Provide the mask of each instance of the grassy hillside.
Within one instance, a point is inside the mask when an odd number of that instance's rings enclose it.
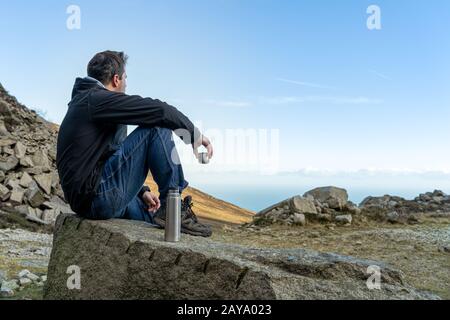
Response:
[[[228,224],[240,224],[250,222],[255,213],[249,210],[241,208],[237,206],[209,195],[197,189],[189,187],[183,192],[183,197],[187,195],[192,195],[194,205],[193,210],[202,220],[208,220],[209,223]],[[157,186],[150,176],[145,183],[150,186],[152,191],[157,191]]]

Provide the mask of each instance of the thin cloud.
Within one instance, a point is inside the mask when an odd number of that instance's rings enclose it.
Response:
[[[312,88],[327,89],[337,89],[335,88],[330,86],[319,84],[307,82],[298,81],[281,78],[278,78],[275,80],[279,81],[292,84],[308,87]]]
[[[387,80],[391,80],[391,78],[381,73],[374,70],[369,70],[369,72],[383,79]]]
[[[204,100],[203,103],[220,107],[228,107],[241,108],[248,107],[252,106],[252,103],[245,101],[239,101],[219,100],[215,100],[207,99],[209,100]]]
[[[303,103],[319,103],[340,104],[338,105],[345,104],[359,105],[370,104],[379,104],[383,102],[382,100],[378,99],[374,99],[362,96],[358,97],[338,97],[316,96],[303,96],[305,97],[297,96],[290,96],[288,97],[284,97],[262,98],[261,101],[262,103],[275,104],[280,105],[284,104]]]

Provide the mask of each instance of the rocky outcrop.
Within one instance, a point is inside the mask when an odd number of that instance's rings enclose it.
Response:
[[[438,297],[415,289],[404,283],[402,273],[379,262],[362,260],[356,258],[301,249],[258,249],[223,243],[208,239],[184,235],[180,243],[168,243],[163,241],[163,232],[144,223],[122,220],[98,221],[82,220],[76,216],[63,214],[58,217],[45,290],[45,299],[433,299]],[[381,289],[369,289],[367,283],[369,266],[379,266],[381,276]],[[70,286],[72,276],[77,267],[80,271],[79,288]]]
[[[360,203],[360,207],[364,215],[379,221],[385,221],[393,223],[416,223],[420,222],[420,218],[426,215],[439,217],[440,216],[448,216],[450,212],[450,196],[439,190],[434,191],[421,194],[413,200],[407,200],[401,197],[396,196],[386,195],[379,197],[367,197]]]
[[[244,227],[266,226],[277,223],[287,225],[299,225],[303,226],[313,222],[326,223],[333,225],[349,226],[356,220],[362,222],[368,219],[381,222],[419,224],[423,216],[440,217],[446,217],[450,215],[450,196],[439,190],[421,194],[413,200],[407,200],[401,197],[388,195],[377,197],[369,196],[362,201],[359,206],[348,200],[348,194],[345,189],[331,186],[316,188],[307,192],[302,196],[297,196],[287,199],[258,212],[254,217],[253,221],[244,225]]]
[[[64,195],[60,186],[55,164],[56,160],[56,149],[57,127],[46,121],[35,112],[28,109],[7,93],[5,89],[0,84],[0,210],[17,213],[22,215],[31,221],[43,224],[52,224],[61,212],[67,213],[71,212],[70,208],[64,200]]]
[[[348,195],[346,189],[331,187],[323,187],[314,189],[307,192],[302,196],[297,196],[284,200],[257,213],[253,221],[246,226],[261,225],[262,226],[275,223],[279,223],[287,225],[305,225],[309,222],[328,222],[343,225],[348,225],[352,223],[353,215],[359,215],[360,209],[348,199]]]

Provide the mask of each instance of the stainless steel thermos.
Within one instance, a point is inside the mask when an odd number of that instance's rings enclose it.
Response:
[[[181,196],[178,190],[169,190],[167,197],[166,204],[166,212],[165,235],[165,242],[176,242],[180,241],[181,235]]]

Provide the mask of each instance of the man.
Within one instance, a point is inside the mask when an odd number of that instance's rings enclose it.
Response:
[[[172,130],[187,144],[192,144],[194,152],[198,157],[197,148],[201,145],[207,148],[209,158],[213,155],[213,148],[208,138],[202,135],[189,119],[174,107],[160,100],[125,94],[127,77],[125,68],[128,57],[122,52],[106,51],[95,55],[89,63],[87,70],[88,77],[76,79],[67,113],[60,127],[57,148],[57,166],[63,191],[74,212],[85,218],[101,220],[115,218],[138,220],[145,221],[163,228],[165,224],[165,201],[169,190],[175,189],[181,193],[187,186],[172,136]],[[182,232],[205,237],[211,236],[210,226],[199,223],[192,209],[192,199],[188,196],[182,201]],[[159,198],[146,186],[142,186],[150,170],[161,194]],[[126,125],[135,125],[140,126],[127,137]]]

